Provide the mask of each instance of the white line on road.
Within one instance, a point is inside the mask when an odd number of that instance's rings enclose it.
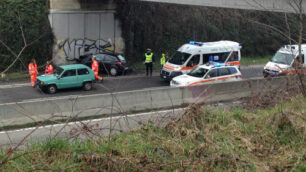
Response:
[[[119,119],[125,117],[137,117],[144,116],[152,114],[169,113],[175,111],[181,111],[185,109],[186,108],[180,108],[176,109],[166,110],[160,111],[148,112],[144,113],[128,115],[124,116],[119,116],[104,118],[96,119],[81,121],[77,121],[73,122],[65,123],[50,125],[43,126],[39,127],[33,127],[21,129],[8,131],[1,131],[0,134],[6,134],[19,132],[33,130],[37,129],[35,130],[50,128],[58,127],[69,126],[79,124],[97,122],[106,121],[111,119],[114,120]]]

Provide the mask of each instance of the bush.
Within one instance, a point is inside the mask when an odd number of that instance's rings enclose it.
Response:
[[[52,58],[52,49],[54,38],[50,24],[48,18],[48,10],[47,1],[43,0],[0,0],[0,38],[14,53],[18,54],[21,49],[23,48],[24,44],[22,37],[22,33],[20,28],[19,19],[24,32],[27,43],[29,43],[41,37],[40,39],[26,49],[20,58],[21,60],[17,62],[11,70],[13,71],[20,70],[27,70],[27,65],[32,58],[35,58],[39,64],[45,63],[46,60]],[[2,44],[0,44],[0,72],[7,68],[8,65],[12,63],[15,58],[9,50]]]
[[[126,57],[131,61],[137,61],[142,60],[146,48],[151,48],[159,58],[162,51],[167,51],[171,54],[181,45],[192,40],[197,41],[203,41],[232,40],[242,43],[243,47],[242,52],[243,56],[264,56],[272,54],[283,44],[288,43],[288,39],[283,35],[274,30],[270,27],[257,23],[263,23],[274,27],[285,32],[286,28],[285,20],[282,13],[228,9],[205,7],[185,6],[170,4],[154,3],[131,1],[122,0],[118,1],[117,17],[121,22],[123,31],[122,35],[125,41],[126,48],[125,51]],[[296,17],[287,15],[291,22],[289,26],[295,27]],[[291,27],[292,33],[296,33],[295,29]]]

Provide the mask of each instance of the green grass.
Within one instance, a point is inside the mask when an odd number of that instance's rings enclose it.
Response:
[[[0,77],[0,81],[3,81],[8,79],[10,80],[23,79],[30,78],[29,74],[27,73],[8,73],[10,74],[6,74],[6,76],[2,77]]]
[[[241,65],[252,65],[261,64],[265,64],[273,57],[271,56],[266,56],[264,57],[242,57],[241,60]]]
[[[230,110],[215,109],[209,110],[202,109],[197,106],[191,106],[181,119],[170,122],[164,129],[151,125],[145,126],[140,129],[116,135],[109,138],[90,139],[83,141],[76,139],[70,141],[59,139],[50,139],[41,143],[34,143],[25,149],[14,152],[4,166],[0,168],[3,171],[32,171],[36,170],[47,171],[158,171],[262,171],[305,171],[306,165],[305,159],[306,149],[305,126],[306,98],[298,97],[285,104],[268,109],[264,109],[253,112],[238,108]],[[8,151],[3,148],[0,152],[0,163]]]

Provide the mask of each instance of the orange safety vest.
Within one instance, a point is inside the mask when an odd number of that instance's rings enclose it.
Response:
[[[37,64],[30,63],[28,67],[29,73],[31,75],[39,73],[37,71]]]
[[[45,74],[52,74],[53,72],[53,66],[50,64],[46,66],[45,70]]]
[[[99,68],[99,65],[97,61],[95,59],[92,63],[92,68],[93,72],[98,72]]]

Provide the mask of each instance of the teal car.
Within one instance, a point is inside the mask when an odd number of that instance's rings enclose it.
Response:
[[[36,85],[43,91],[52,94],[56,93],[58,89],[63,89],[79,87],[83,87],[83,89],[87,91],[92,89],[92,84],[95,79],[95,76],[92,70],[88,67],[84,65],[80,64],[73,64],[69,65],[64,65],[57,67],[54,73],[50,75],[42,75],[38,77],[37,76]]]

